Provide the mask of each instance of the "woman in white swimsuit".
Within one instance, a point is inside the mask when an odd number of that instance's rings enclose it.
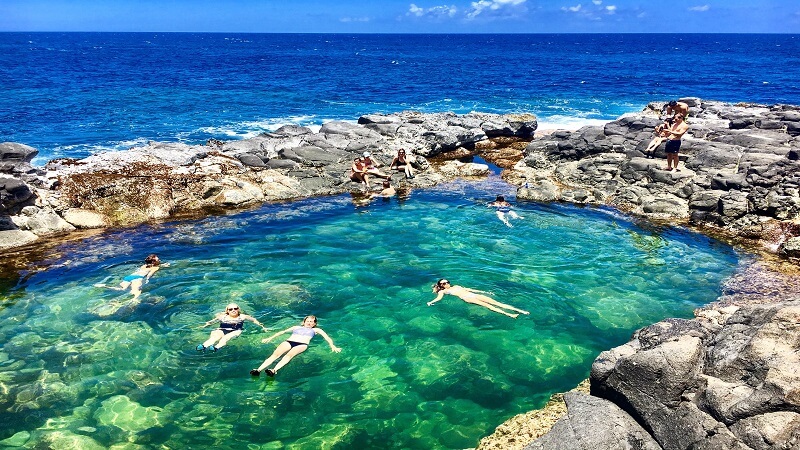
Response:
[[[279,332],[268,338],[262,340],[263,343],[267,343],[276,337],[289,332],[292,332],[291,336],[285,341],[279,344],[275,351],[256,369],[251,370],[250,374],[254,376],[259,376],[261,371],[265,369],[265,373],[270,377],[274,377],[277,372],[297,355],[305,351],[313,337],[318,334],[322,336],[328,343],[333,353],[339,353],[342,349],[335,346],[331,338],[321,329],[316,327],[317,323],[317,316],[309,315],[304,318],[302,322],[302,326],[294,326]],[[282,355],[285,355],[273,369],[266,369]]]

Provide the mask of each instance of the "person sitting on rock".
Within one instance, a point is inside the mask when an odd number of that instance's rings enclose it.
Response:
[[[642,152],[646,155],[652,157],[655,150],[663,141],[665,141],[668,135],[667,130],[673,123],[674,119],[670,117],[671,118],[667,118],[665,122],[656,126],[654,131],[655,135],[654,137],[648,145]]]
[[[381,164],[375,159],[374,159],[369,151],[365,151],[363,154],[363,161],[367,168],[367,173],[379,177],[384,178],[388,180],[391,179],[391,175],[386,174],[379,170],[378,167]]]
[[[369,180],[369,176],[367,167],[364,161],[361,157],[356,157],[351,167],[350,175],[350,179],[353,181],[362,183],[367,191],[370,189]]]
[[[401,148],[395,157],[392,161],[390,165],[390,169],[404,172],[407,179],[413,179],[414,175],[413,168],[411,162],[407,157],[405,150]]]

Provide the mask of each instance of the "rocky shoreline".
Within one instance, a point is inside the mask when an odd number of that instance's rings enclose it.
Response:
[[[357,123],[330,122],[318,131],[291,126],[247,140],[196,145],[156,143],[122,152],[104,153],[80,160],[54,160],[41,169],[29,166],[36,150],[18,143],[0,143],[0,253],[31,251],[51,239],[63,239],[78,232],[253,206],[262,203],[349,192],[364,195],[347,174],[354,157],[367,150],[387,164],[400,147],[415,155],[419,176],[410,180],[395,172],[393,182],[401,187],[424,188],[459,177],[487,175],[487,165],[468,162],[474,154],[503,168],[503,179],[518,187],[518,200],[606,205],[656,221],[686,225],[789,262],[787,274],[760,260],[752,261],[730,280],[720,300],[697,311],[695,320],[668,319],[638,331],[631,342],[601,354],[592,366],[590,394],[566,393],[566,415],[538,440],[528,431],[511,440],[527,449],[583,448],[724,449],[796,448],[800,443],[800,326],[800,297],[794,269],[800,252],[800,106],[732,104],[688,98],[690,130],[682,141],[680,172],[664,170],[663,143],[651,156],[643,153],[659,120],[660,103],[652,103],[641,113],[624,117],[600,127],[585,127],[574,132],[560,131],[534,137],[538,121],[531,115],[400,113],[362,116]],[[510,448],[507,440],[484,439],[480,448]]]

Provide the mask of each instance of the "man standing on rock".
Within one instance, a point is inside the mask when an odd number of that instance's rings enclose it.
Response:
[[[666,109],[666,115],[668,116],[672,115],[673,117],[679,114],[686,118],[689,112],[689,107],[686,103],[673,100],[668,103]]]
[[[674,120],[670,127],[667,130],[667,142],[665,147],[667,166],[664,170],[670,171],[674,169],[677,171],[681,171],[678,169],[679,159],[679,151],[681,144],[681,137],[687,132],[689,127],[684,121],[684,116],[679,113],[674,116]]]

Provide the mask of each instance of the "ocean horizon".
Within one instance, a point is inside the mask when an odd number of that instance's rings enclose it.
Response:
[[[247,138],[289,124],[317,127],[331,120],[356,121],[360,115],[402,111],[449,112],[533,113],[539,118],[539,129],[572,129],[609,122],[625,114],[641,111],[649,102],[689,97],[732,102],[800,104],[800,77],[788,67],[800,67],[800,35],[779,34],[278,34],[214,33],[0,32],[0,75],[6,95],[0,100],[0,129],[5,141],[27,144],[41,151],[34,163],[39,166],[54,158],[80,158],[96,152],[125,149],[156,141],[202,144],[209,139],[231,140]]]

